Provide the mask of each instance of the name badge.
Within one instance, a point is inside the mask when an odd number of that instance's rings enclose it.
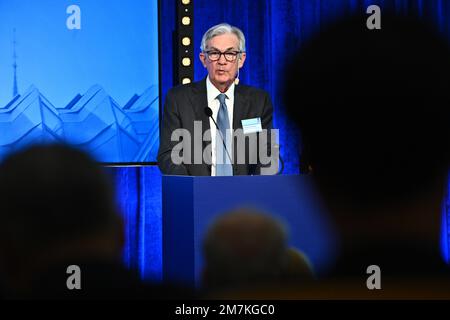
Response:
[[[261,132],[262,130],[261,121],[260,117],[256,118],[241,120],[242,125],[243,129],[243,133],[246,134]]]

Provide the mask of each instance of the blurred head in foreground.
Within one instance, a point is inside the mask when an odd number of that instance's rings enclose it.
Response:
[[[84,153],[61,145],[49,145],[45,146],[35,146],[12,155],[0,163],[0,272],[4,277],[11,291],[26,291],[34,277],[51,265],[67,261],[69,265],[81,259],[110,260],[119,260],[123,242],[121,221],[114,207],[112,186],[98,165]]]
[[[203,276],[204,287],[209,290],[230,289],[256,285],[261,285],[312,278],[312,273],[309,263],[306,258],[300,251],[287,247],[286,234],[282,225],[276,220],[270,216],[253,210],[241,209],[220,216],[210,228],[204,241],[204,252],[205,264]]]
[[[303,46],[290,67],[286,81],[286,107],[298,125],[302,136],[304,156],[312,167],[313,176],[342,234],[344,251],[351,247],[366,246],[365,252],[376,260],[378,247],[385,253],[391,251],[393,260],[410,255],[412,251],[437,255],[439,248],[439,229],[441,210],[450,159],[450,52],[447,44],[428,25],[410,17],[382,14],[382,30],[369,30],[366,26],[367,16],[355,16],[322,29],[321,33]],[[358,272],[363,274],[365,269],[359,267]],[[401,270],[404,265],[395,265]],[[424,255],[420,260],[427,260]]]

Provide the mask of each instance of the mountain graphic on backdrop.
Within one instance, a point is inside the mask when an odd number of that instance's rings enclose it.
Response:
[[[99,162],[146,162],[155,161],[159,139],[159,99],[157,86],[151,86],[140,95],[134,95],[124,106],[120,106],[100,85],[93,85],[84,95],[78,94],[65,107],[56,107],[34,86],[29,87],[24,94],[18,94],[5,106],[0,108],[0,159],[9,153],[34,143],[65,142],[88,152]]]

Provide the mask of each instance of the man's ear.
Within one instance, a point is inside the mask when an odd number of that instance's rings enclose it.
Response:
[[[199,55],[199,59],[200,59],[204,67],[206,68],[206,57],[204,53],[202,51]]]
[[[246,57],[246,53],[244,52],[240,54],[240,58],[238,60],[238,67],[241,68],[243,67]]]

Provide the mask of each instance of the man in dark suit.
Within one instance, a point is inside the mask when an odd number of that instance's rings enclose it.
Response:
[[[264,129],[272,130],[272,104],[268,94],[264,91],[253,87],[238,85],[238,74],[246,59],[245,46],[245,38],[241,30],[227,24],[220,24],[209,29],[202,38],[200,58],[203,65],[208,71],[208,76],[201,81],[176,87],[168,92],[165,103],[158,159],[159,167],[163,174],[206,176],[219,176],[265,174],[274,173],[273,162],[269,157],[270,135],[263,137]]]

